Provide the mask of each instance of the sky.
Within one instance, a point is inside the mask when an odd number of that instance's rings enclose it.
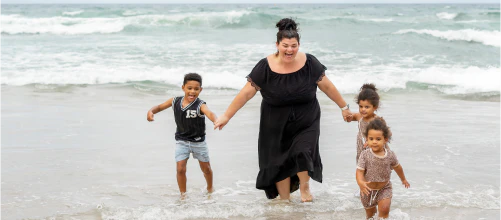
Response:
[[[402,4],[409,3],[416,4],[414,3],[427,4],[451,4],[456,3],[460,4],[471,3],[484,3],[499,4],[501,0],[218,0],[220,1],[212,0],[1,0],[1,4],[53,4],[57,3],[64,4],[145,4],[149,3],[154,4],[227,4],[249,3],[256,4],[294,4],[301,3],[347,3],[351,4],[360,3],[374,4],[397,3]]]

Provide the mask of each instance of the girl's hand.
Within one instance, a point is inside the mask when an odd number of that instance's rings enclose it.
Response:
[[[406,179],[402,180],[402,184],[406,187],[404,188],[410,188],[410,185]]]
[[[152,121],[154,121],[154,115],[152,111],[150,111],[152,110],[148,111],[147,116],[147,120],[151,122]]]
[[[373,190],[367,185],[371,182],[365,182],[361,181],[358,185],[359,185],[361,193],[363,193],[363,194],[368,196],[369,195],[371,190]]]
[[[217,119],[214,123],[214,130],[218,129],[221,130],[229,121],[229,117],[228,117],[224,114],[217,118]]]
[[[354,121],[353,120],[353,115],[348,115],[350,116],[347,116],[345,121],[348,122]]]

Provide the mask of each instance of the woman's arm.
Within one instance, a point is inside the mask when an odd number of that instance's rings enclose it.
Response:
[[[318,82],[318,88],[323,92],[333,101],[337,104],[339,108],[343,108],[343,107],[347,106],[347,104],[337,89],[334,85],[328,78],[327,76],[324,76],[321,81]],[[353,118],[351,111],[348,109],[344,109],[346,110],[342,110],[342,114],[345,121],[349,121],[352,116]]]
[[[206,104],[202,104],[201,108],[200,109],[201,112],[205,115],[214,123],[217,119],[217,115],[210,110]]]
[[[400,164],[393,168],[394,170],[397,174],[401,180],[403,185],[406,187],[404,188],[409,188],[410,186],[410,185],[406,179],[402,166]]]
[[[220,128],[218,129],[221,130],[236,113],[239,109],[243,107],[251,98],[253,98],[257,91],[251,84],[250,82],[247,82],[234,99],[225,112],[225,113],[218,118],[215,123],[214,129]]]
[[[170,98],[165,102],[159,105],[155,106],[152,107],[147,113],[147,120],[150,121],[154,121],[154,114],[155,114],[168,108],[172,106],[172,104],[173,98]]]

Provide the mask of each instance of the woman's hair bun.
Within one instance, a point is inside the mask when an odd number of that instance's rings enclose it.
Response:
[[[287,30],[292,30],[297,32],[298,28],[297,28],[299,24],[298,24],[291,18],[282,18],[276,25],[276,27],[280,30],[278,31]]]

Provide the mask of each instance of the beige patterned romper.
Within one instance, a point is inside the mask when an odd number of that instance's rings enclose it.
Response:
[[[389,149],[385,148],[385,156],[377,156],[369,147],[369,149],[362,151],[357,165],[357,169],[365,171],[364,174],[366,181],[371,182],[387,182],[387,184],[382,188],[378,190],[374,190],[370,191],[370,195],[365,195],[361,192],[361,201],[363,205],[366,209],[371,208],[376,206],[380,200],[392,198],[392,185],[390,181],[391,173],[393,168],[397,167],[399,164],[398,160],[394,152]]]

